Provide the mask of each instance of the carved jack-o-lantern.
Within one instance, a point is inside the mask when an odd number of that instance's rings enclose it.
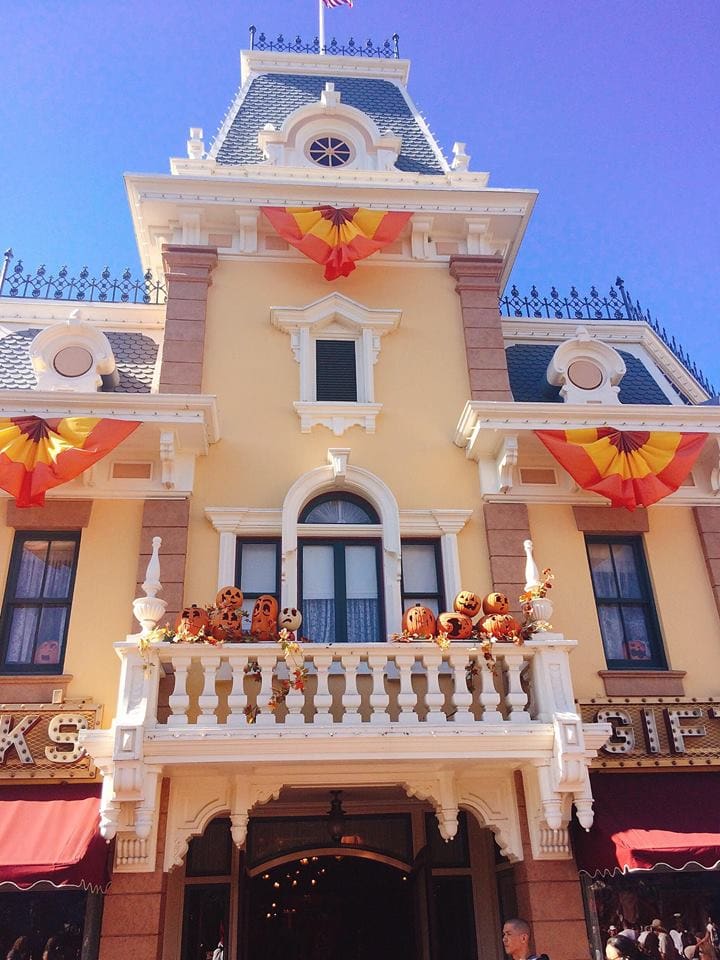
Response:
[[[224,641],[237,641],[241,639],[242,633],[242,618],[239,611],[225,607],[218,610],[210,619],[210,629],[212,637],[217,640]]]
[[[482,631],[500,641],[511,642],[520,637],[521,627],[520,623],[514,618],[507,614],[499,614],[495,613],[485,618],[482,622],[481,627]]]
[[[442,612],[437,619],[437,628],[439,632],[445,635],[451,640],[463,640],[469,638],[472,634],[473,626],[471,618],[465,614],[456,612]]]
[[[194,604],[183,609],[176,623],[176,629],[183,628],[190,636],[197,636],[204,627],[206,632],[209,625],[209,615],[205,609]]]
[[[497,614],[508,614],[510,606],[508,596],[498,592],[492,592],[485,597],[482,602],[482,607],[483,611],[486,615]]]
[[[215,600],[215,606],[221,608],[238,609],[242,607],[243,601],[243,593],[237,586],[228,586],[222,588],[217,594]]]
[[[481,598],[476,594],[470,591],[463,590],[456,595],[454,602],[453,607],[456,612],[465,614],[471,618],[475,617],[480,613],[482,605]]]
[[[431,637],[435,636],[437,629],[436,619],[432,610],[419,604],[417,604],[407,609],[404,613],[402,621],[403,630],[410,635],[420,637]]]
[[[283,608],[278,617],[278,625],[280,629],[285,629],[292,632],[297,631],[300,627],[302,623],[302,613],[296,608]]]
[[[34,657],[34,663],[39,664],[57,664],[59,661],[59,645],[57,641],[45,641],[37,647]]]
[[[277,600],[269,595],[261,595],[255,603],[251,620],[251,632],[254,640],[258,642],[268,642],[276,640],[278,635],[278,614],[279,610]]]

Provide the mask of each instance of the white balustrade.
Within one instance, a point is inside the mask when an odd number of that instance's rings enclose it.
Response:
[[[569,681],[568,652],[575,644],[556,634],[544,634],[542,640],[533,640],[522,646],[495,644],[492,651],[497,663],[489,665],[476,645],[457,642],[444,651],[433,643],[347,645],[307,644],[293,662],[287,665],[278,644],[230,644],[214,647],[203,644],[151,644],[144,676],[149,688],[145,728],[226,729],[238,736],[276,735],[285,729],[316,736],[339,726],[368,735],[402,728],[409,733],[433,727],[439,733],[457,726],[467,730],[546,722],[546,716],[566,705],[565,686]],[[174,686],[168,699],[169,715],[157,714],[155,706],[160,678],[165,676]],[[127,663],[141,663],[135,643],[116,644],[119,655]],[[306,674],[303,690],[293,686],[294,671],[303,668]],[[128,691],[121,690],[119,703],[134,702]],[[133,671],[125,668],[122,683],[130,684]],[[531,678],[533,693],[531,701],[523,677]]]

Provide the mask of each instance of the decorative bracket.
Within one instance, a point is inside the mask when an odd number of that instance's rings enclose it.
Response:
[[[168,489],[174,489],[175,485],[175,467],[176,445],[175,435],[173,431],[161,431],[160,436],[159,450],[161,466],[161,481],[164,487]]]
[[[343,482],[347,475],[347,468],[349,457],[351,452],[351,448],[329,448],[327,452],[327,462],[331,465],[335,482],[338,483]]]
[[[496,464],[498,479],[499,491],[504,494],[508,493],[512,488],[514,484],[515,472],[518,461],[518,440],[517,436],[509,435],[503,438],[501,447],[496,459]]]
[[[420,217],[416,214],[411,221],[411,251],[413,259],[424,260],[429,258],[432,252],[431,247],[430,233],[433,225],[433,217]]]
[[[456,836],[458,828],[458,815],[459,811],[456,785],[454,773],[443,771],[436,776],[426,780],[405,782],[401,785],[409,797],[430,802],[434,807],[441,837],[447,842],[451,840]]]

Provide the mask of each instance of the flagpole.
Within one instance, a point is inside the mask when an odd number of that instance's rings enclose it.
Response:
[[[319,31],[318,35],[319,43],[319,51],[321,55],[325,53],[326,46],[325,45],[325,35],[324,12],[324,5],[323,0],[318,0]]]

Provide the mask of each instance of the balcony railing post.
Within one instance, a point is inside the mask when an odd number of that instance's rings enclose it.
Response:
[[[8,248],[3,255],[3,261],[0,267],[0,297],[2,294],[3,288],[9,264],[13,257],[13,253],[12,248]]]
[[[564,640],[560,634],[538,634],[542,638],[532,642],[535,649],[531,664],[531,681],[536,714],[536,719],[545,723],[552,723],[556,713],[576,713],[569,663],[569,652],[576,644]],[[562,645],[555,641],[562,640]]]

